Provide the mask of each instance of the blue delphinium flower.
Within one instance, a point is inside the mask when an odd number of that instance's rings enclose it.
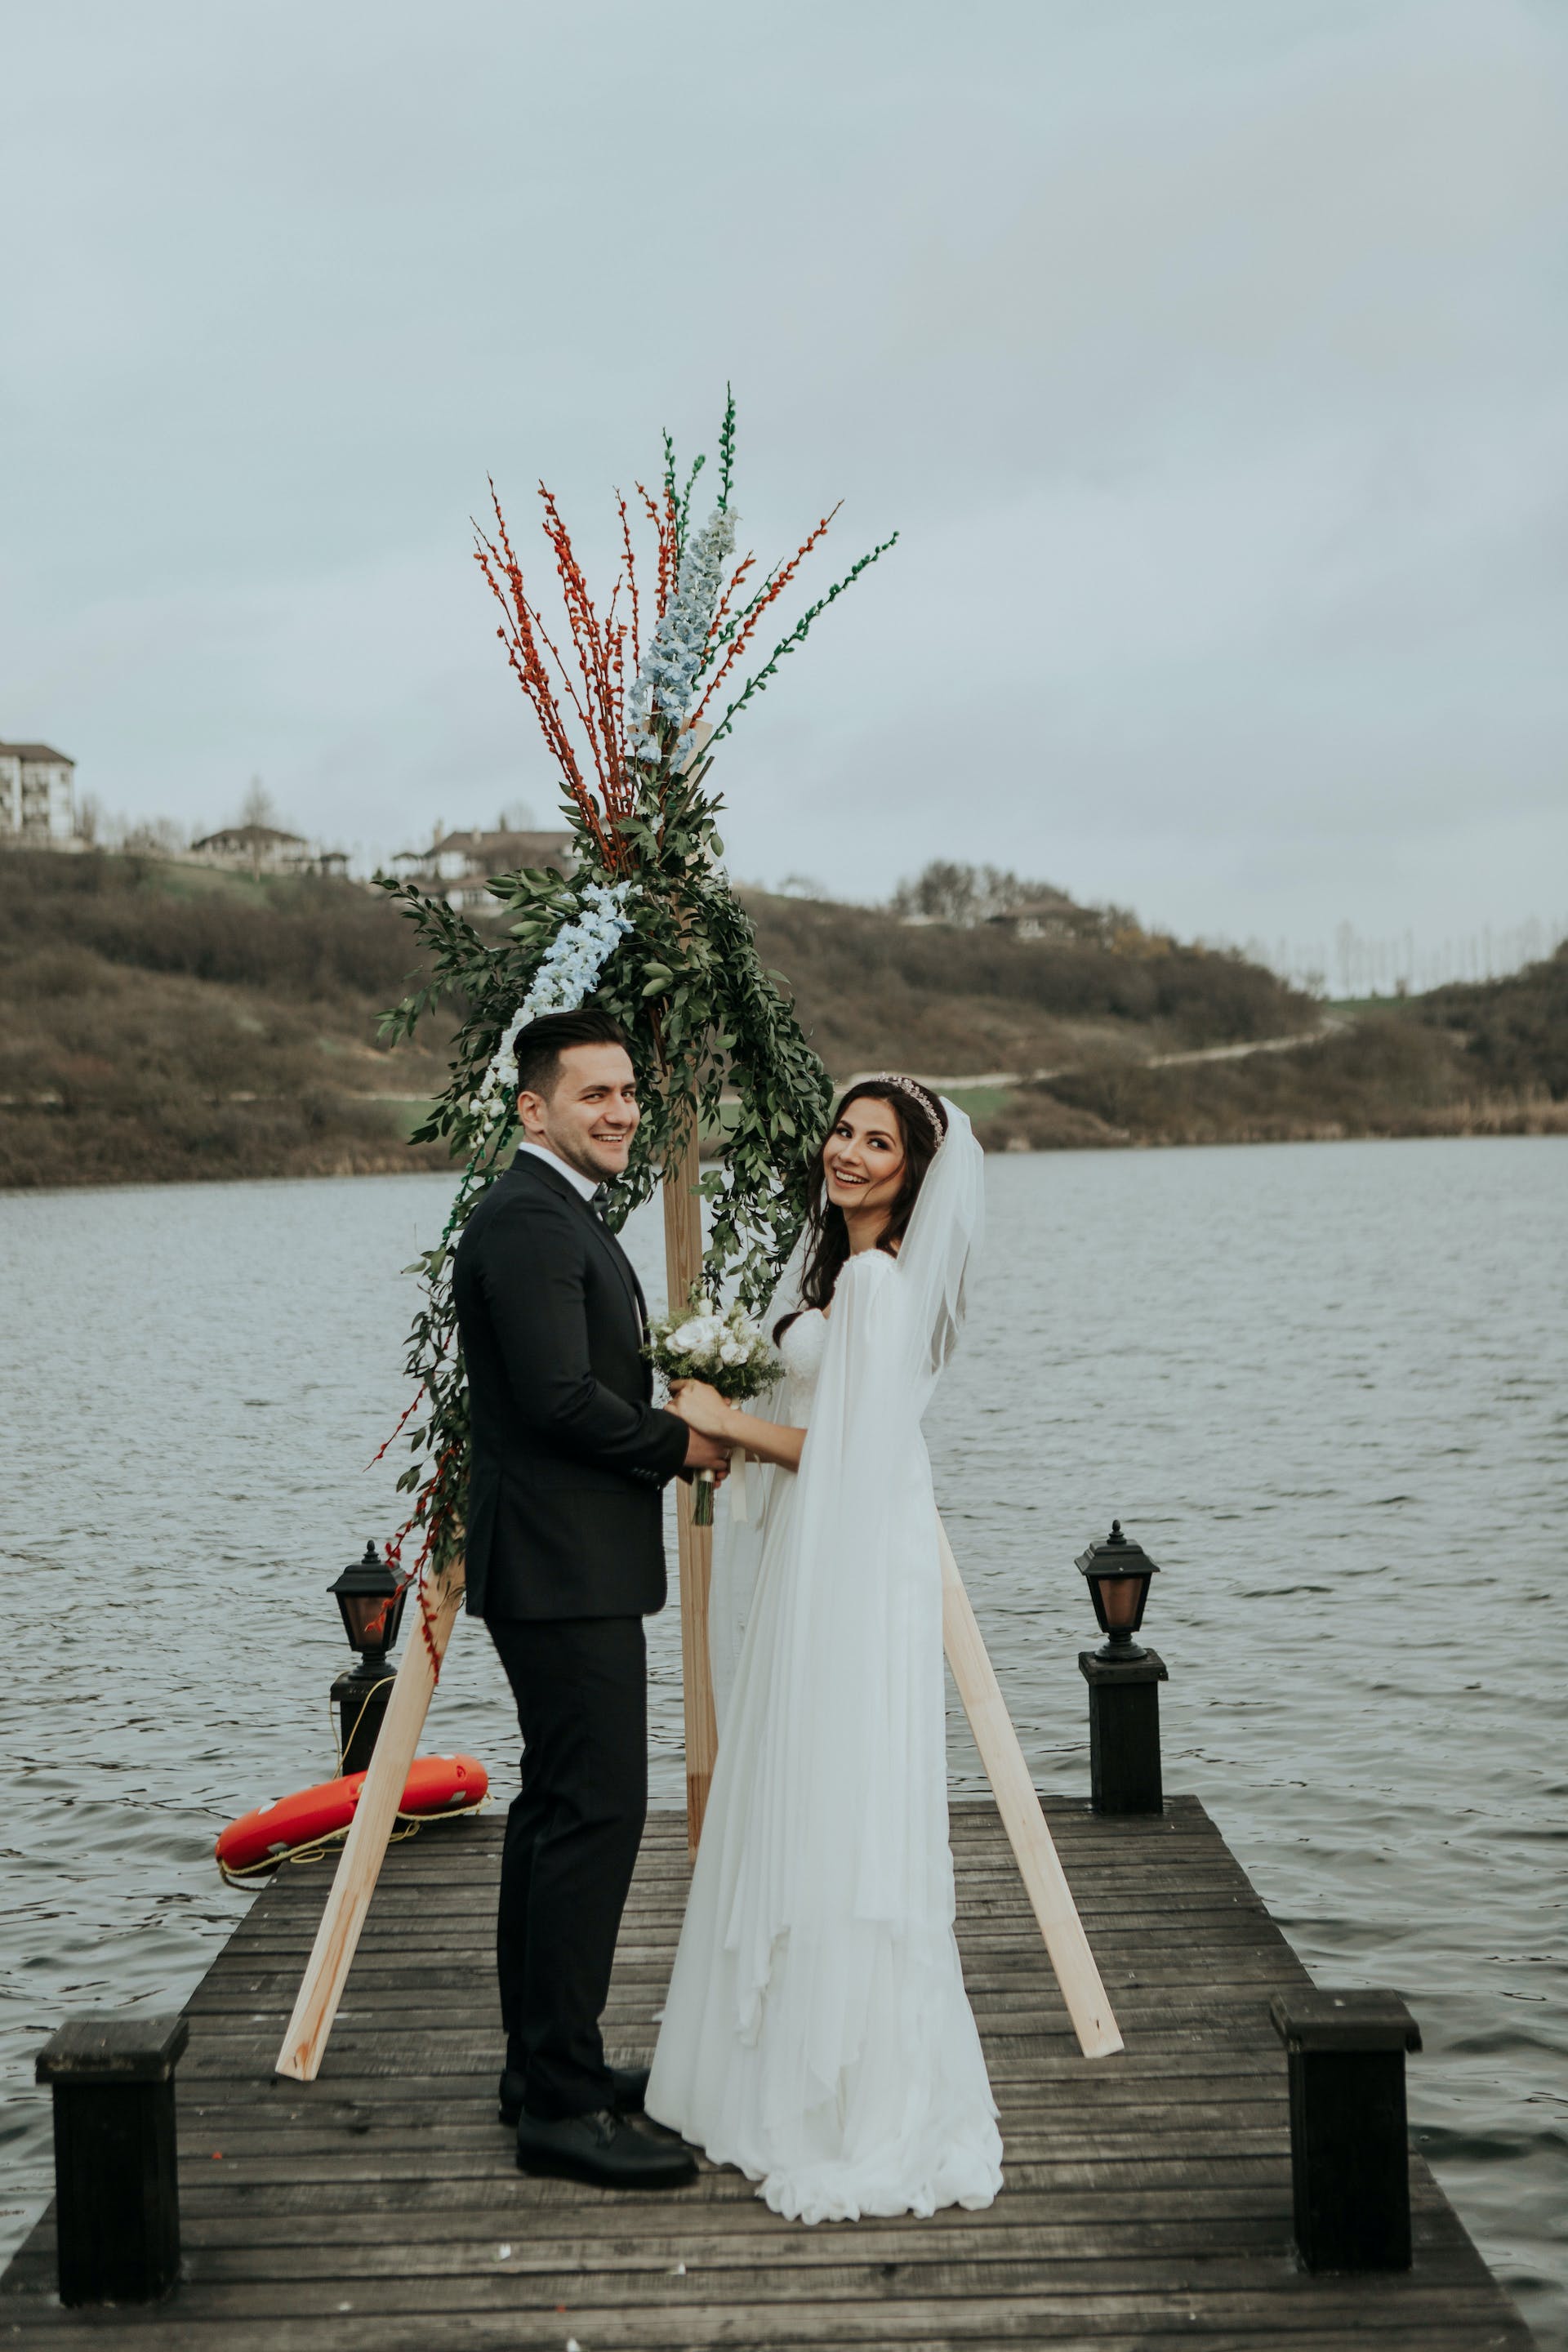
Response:
[[[683,727],[689,714],[721,590],[724,565],[733,550],[736,517],[732,510],[716,509],[705,525],[687,538],[674,593],[644,655],[627,699],[627,738],[634,758],[647,765],[657,764],[662,755],[658,731],[673,723]],[[673,751],[676,765],[688,755],[695,740],[689,730],[680,733]]]

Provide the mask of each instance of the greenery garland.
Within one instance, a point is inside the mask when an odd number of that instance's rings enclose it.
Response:
[[[728,1287],[750,1311],[765,1302],[803,1223],[806,1170],[832,1108],[829,1076],[805,1039],[723,871],[719,796],[707,788],[713,750],[824,611],[897,541],[879,544],[808,608],[711,721],[706,718],[759,627],[834,520],[825,516],[794,555],[751,586],[754,557],[731,565],[735,407],[729,396],[719,440],[719,499],[707,524],[693,530],[689,514],[701,457],[681,483],[668,434],[661,497],[636,486],[656,540],[652,629],[646,644],[628,502],[617,494],[624,565],[604,615],[593,605],[552,492],[541,486],[544,524],[566,611],[569,660],[555,648],[523,579],[494,489],[495,539],[476,529],[477,558],[503,612],[499,635],[559,767],[577,862],[571,878],[531,868],[492,878],[488,887],[504,911],[500,942],[412,883],[377,878],[411,918],[430,961],[426,983],[382,1017],[382,1035],[398,1041],[444,1002],[461,1013],[448,1085],[411,1139],[445,1139],[465,1170],[443,1238],[411,1266],[422,1287],[405,1365],[418,1391],[398,1426],[416,1456],[397,1483],[416,1499],[391,1553],[418,1532],[416,1569],[443,1566],[462,1549],[469,1431],[468,1397],[452,1298],[451,1265],[462,1227],[518,1136],[512,1093],[497,1118],[494,1073],[514,1023],[563,929],[596,922],[611,885],[631,929],[609,950],[590,1000],[620,1021],[630,1037],[643,1112],[626,1171],[611,1188],[606,1217],[615,1228],[653,1193],[665,1160],[697,1131],[719,1141],[719,1159],[700,1179],[710,1219],[702,1281],[713,1301]]]

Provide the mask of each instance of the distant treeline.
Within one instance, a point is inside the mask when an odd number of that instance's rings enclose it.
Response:
[[[910,925],[882,910],[747,893],[764,961],[788,976],[804,1025],[837,1075],[885,1059],[940,1076],[997,1067],[1029,1071],[1081,1057],[1086,1047],[1136,1044],[1141,1051],[1247,1041],[1314,1028],[1320,1016],[1311,1000],[1236,952],[1211,952],[1133,932],[1128,952],[1097,944],[1025,940],[998,926]]]
[[[263,1175],[368,1172],[444,1163],[444,1154],[406,1147],[407,1111],[377,1096],[420,1092],[437,1081],[429,1056],[383,1054],[375,1049],[375,1013],[402,992],[413,959],[408,927],[380,896],[330,880],[266,882],[127,855],[0,852],[0,1185],[21,1186]]]
[[[1568,1101],[1555,1105],[1541,1086],[1498,1088],[1468,1062],[1458,1040],[1418,1020],[1388,1013],[1365,1014],[1290,1051],[1165,1066],[1101,1063],[1020,1093],[987,1133],[994,1145],[1017,1137],[1035,1149],[1058,1142],[1193,1144],[1342,1139],[1349,1138],[1568,1131]]]
[[[143,855],[96,851],[68,856],[30,852],[0,853],[0,957],[9,968],[28,955],[51,952],[56,984],[87,983],[105,963],[275,992],[297,1001],[357,995],[380,1006],[399,995],[416,956],[408,925],[380,894],[329,879],[265,880],[195,866],[180,866]]]
[[[1466,1059],[1485,1087],[1501,1090],[1543,1089],[1555,1101],[1568,1100],[1568,941],[1562,943],[1552,957],[1497,982],[1449,984],[1419,1000],[1421,1018],[1462,1040]]]
[[[1026,940],[984,920],[901,922],[893,912],[761,894],[747,897],[764,959],[793,988],[803,1024],[836,1076],[882,1066],[975,1083],[967,1097],[988,1149],[1568,1128],[1568,950],[1503,982],[1456,988],[1324,1033],[1321,1007],[1246,958],[1147,937],[1127,919],[1071,940]],[[448,1165],[438,1146],[410,1150],[404,1138],[447,1074],[439,1031],[418,1048],[380,1049],[376,1016],[405,992],[418,964],[411,927],[382,895],[340,880],[253,878],[135,855],[0,852],[0,1186],[380,1171]],[[1159,1056],[1284,1038],[1288,1050],[1162,1066]]]

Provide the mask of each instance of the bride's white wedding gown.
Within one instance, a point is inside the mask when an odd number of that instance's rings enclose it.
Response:
[[[919,1416],[962,1312],[962,1270],[979,1215],[977,1169],[955,1165],[954,1143],[981,1158],[960,1112],[928,1180],[899,1262],[873,1251],[849,1261],[827,1317],[811,1309],[791,1324],[781,1345],[786,1380],[774,1416],[810,1430],[798,1473],[767,1476],[760,1524],[731,1531],[731,1582],[751,1540],[755,1568],[694,1876],[647,2097],[647,2114],[753,2179],[773,2210],[806,2221],[989,2205],[1001,2187],[1002,2140],[953,1934],[954,1882],[948,1832],[941,1583],[934,1497]],[[713,1615],[720,1688],[727,1680],[723,1546]],[[952,1232],[957,1179],[963,1179],[962,1232]]]

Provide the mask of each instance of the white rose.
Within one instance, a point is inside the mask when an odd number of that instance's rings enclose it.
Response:
[[[669,1343],[672,1349],[684,1353],[692,1352],[700,1347],[702,1341],[703,1334],[700,1320],[693,1319],[681,1325],[671,1334]]]

